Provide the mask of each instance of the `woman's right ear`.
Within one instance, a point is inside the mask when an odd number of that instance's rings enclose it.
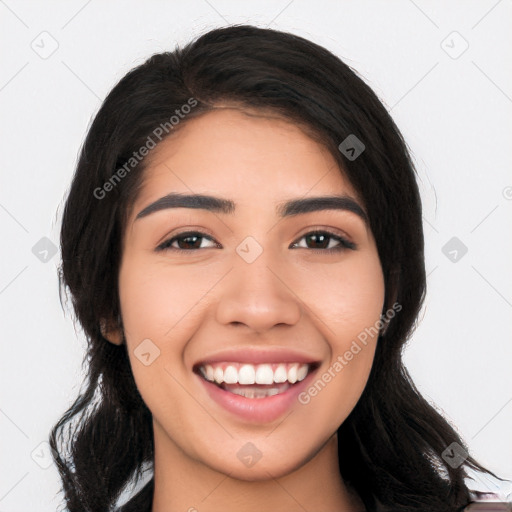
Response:
[[[120,322],[116,322],[108,321],[105,319],[100,319],[100,330],[103,337],[110,342],[116,345],[121,345],[124,343],[124,339],[122,327]]]

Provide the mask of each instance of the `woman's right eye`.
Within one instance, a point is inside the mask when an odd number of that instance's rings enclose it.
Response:
[[[188,251],[213,247],[221,247],[218,243],[214,242],[212,238],[200,232],[185,232],[174,236],[171,238],[165,241],[157,247],[157,251],[171,250],[172,251]],[[208,240],[214,244],[206,248],[201,246],[201,240]]]

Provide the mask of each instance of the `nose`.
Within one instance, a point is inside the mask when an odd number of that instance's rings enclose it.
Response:
[[[302,306],[300,298],[287,278],[289,274],[273,260],[266,257],[266,250],[254,262],[248,263],[236,256],[234,266],[224,280],[217,305],[216,316],[217,321],[223,325],[244,325],[252,331],[263,333],[279,325],[295,325],[301,317]]]

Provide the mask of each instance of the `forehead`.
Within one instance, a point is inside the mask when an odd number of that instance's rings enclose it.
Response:
[[[185,122],[182,127],[156,147],[148,157],[142,187],[137,199],[135,209],[171,191],[187,193],[212,193],[233,199],[237,203],[260,206],[278,202],[286,197],[327,194],[343,194],[357,198],[357,194],[326,147],[309,136],[293,122],[256,111],[248,111],[230,107],[222,107]]]

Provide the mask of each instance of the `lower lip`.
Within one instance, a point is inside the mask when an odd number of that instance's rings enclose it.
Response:
[[[263,398],[247,398],[227,391],[197,375],[197,377],[205,387],[210,397],[218,404],[231,413],[244,420],[259,423],[267,423],[277,419],[290,409],[294,402],[298,401],[297,397],[309,384],[316,369],[309,372],[305,379],[296,383],[283,392],[276,395],[270,396]]]

